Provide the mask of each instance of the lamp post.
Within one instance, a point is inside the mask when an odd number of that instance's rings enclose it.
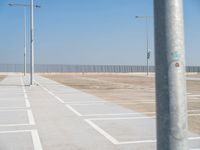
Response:
[[[149,19],[153,18],[150,16],[135,16],[136,19],[145,19],[145,23],[146,33],[146,57],[147,61],[146,59],[147,71],[147,77],[149,74],[149,66],[150,54],[151,52],[149,48],[149,38],[148,23],[148,19]]]
[[[34,5],[34,0],[30,0],[30,6],[29,4],[30,8],[30,86],[34,84],[34,45],[35,41],[34,36],[34,7],[39,8],[41,7],[37,5]]]
[[[185,67],[184,35],[183,6],[183,0],[154,0],[154,16],[155,20],[154,24],[155,40],[155,54],[156,76],[156,109],[157,131],[157,150],[188,150],[188,139],[187,134],[188,130],[187,109],[186,84]]]
[[[26,9],[27,5],[23,4],[16,4],[12,3],[11,5],[11,3],[7,5],[12,6],[23,7],[24,11],[24,77],[26,74],[26,58],[27,46],[26,31],[26,27],[27,29],[26,24],[26,17],[27,19]]]
[[[34,83],[34,0],[30,0],[30,86],[34,84],[33,81]]]
[[[26,67],[26,61],[27,45],[27,31],[26,33],[27,27],[26,23],[27,17],[27,12],[26,14],[27,10],[26,12],[27,7],[33,8],[32,7],[32,6],[36,8],[40,8],[40,6],[38,5],[33,5],[32,1],[31,4],[26,4],[14,3],[10,3],[7,5],[12,6],[20,7],[24,8],[24,76],[25,76],[27,71],[25,70],[27,70]],[[30,66],[31,64],[30,70],[30,74],[31,78],[30,81],[30,85],[34,84],[33,83],[33,75],[34,71],[33,73],[32,68],[34,68],[34,61],[32,61],[33,59],[33,55],[34,53],[32,55],[32,50],[35,51],[33,50],[35,49],[31,49],[31,59],[30,59],[31,61]],[[32,10],[31,12],[31,17],[32,15]],[[31,32],[33,31],[32,29]],[[31,44],[32,46],[32,41]],[[30,35],[32,36],[32,34]],[[30,38],[32,39],[34,38]]]

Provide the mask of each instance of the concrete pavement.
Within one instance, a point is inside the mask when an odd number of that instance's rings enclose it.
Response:
[[[155,120],[153,112],[149,112],[150,116],[149,116],[136,112],[94,96],[72,88],[63,85],[54,81],[38,76],[35,78],[37,85],[29,87],[29,78],[18,74],[12,74],[0,82],[0,150],[145,150],[156,150],[155,137]],[[189,132],[190,136],[189,140],[191,149],[200,149],[200,135]]]

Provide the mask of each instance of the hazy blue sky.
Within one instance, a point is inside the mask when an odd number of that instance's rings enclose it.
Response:
[[[43,64],[123,64],[132,65],[145,64],[145,46],[145,25],[143,20],[134,19],[136,15],[153,15],[153,0],[34,0],[43,7],[36,10],[35,19],[35,36],[36,40],[35,55],[36,63]],[[23,63],[23,9],[20,8],[8,7],[8,2],[24,3],[28,3],[30,0],[0,0],[0,63]],[[188,65],[200,65],[200,0],[184,0],[185,4],[185,17],[186,61]],[[153,20],[150,20],[150,37],[150,47],[153,51]],[[152,57],[151,64],[154,64],[154,57]],[[29,48],[28,50],[28,57],[29,55]]]

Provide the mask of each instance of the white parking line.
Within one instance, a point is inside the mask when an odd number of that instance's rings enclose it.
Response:
[[[57,96],[52,92],[43,86],[39,83],[37,82],[38,85],[51,95],[59,101],[59,102],[64,103],[65,103],[62,99]]]
[[[65,105],[65,106],[78,116],[84,116],[81,114],[72,107],[69,105]]]
[[[33,142],[34,148],[36,150],[42,150],[42,148],[39,136],[37,130],[33,130],[31,135],[32,135]]]
[[[19,111],[28,111],[29,109],[28,110],[24,108],[20,109],[9,109],[3,110],[5,109],[0,109],[0,113],[2,110],[2,112],[6,112]]]
[[[64,103],[64,101],[60,98],[57,96],[55,96],[56,99],[62,103]]]
[[[154,115],[153,117],[147,116],[140,116],[138,117],[122,117],[114,118],[116,117],[108,118],[93,118],[87,120],[96,121],[107,120],[128,120],[141,119],[155,119]],[[84,119],[86,120],[88,119]]]
[[[25,101],[26,107],[30,108],[30,103],[28,99],[29,98],[25,98]]]
[[[119,141],[108,133],[101,128],[92,121],[99,120],[117,120],[132,119],[141,119],[141,117],[137,118],[139,117],[134,117],[128,118],[128,117],[126,118],[100,118],[88,119],[84,119],[86,123],[87,123],[94,129],[102,135],[112,143],[116,145],[134,144],[140,144],[151,143],[155,143],[156,141],[155,139],[151,140],[152,139],[148,140],[144,140],[130,141],[125,141],[121,142]],[[200,140],[200,137],[189,137],[188,140]],[[149,117],[147,118],[151,118],[153,117]]]
[[[119,144],[119,141],[118,141],[106,132],[98,126],[91,121],[87,119],[85,119],[86,122],[97,131],[107,139],[112,142],[112,143],[116,145],[117,144]]]
[[[28,113],[28,117],[30,125],[35,125],[35,121],[31,110],[28,110],[27,113]]]
[[[72,103],[69,105],[85,105],[89,106],[92,105],[90,106],[95,105],[104,105],[116,103],[117,104],[123,104],[127,105],[125,104],[130,105],[131,104],[135,105],[142,104],[153,104],[156,102],[123,102],[115,101],[112,101],[108,102],[98,102],[84,103]]]
[[[155,112],[141,112],[125,113],[109,113],[105,114],[107,113],[103,114],[102,113],[100,114],[82,114],[70,105],[74,105],[74,104],[66,104],[65,106],[77,115],[77,116],[86,117],[102,116],[117,116],[132,115],[151,115],[157,113]],[[188,113],[195,112],[200,112],[200,110],[189,110]],[[198,113],[196,114],[188,114],[188,116],[199,116],[200,114]],[[83,106],[85,105],[79,104],[75,104],[75,107],[76,106],[80,105]],[[87,104],[86,106],[88,106]]]
[[[111,103],[110,104],[114,103],[119,104],[127,104],[127,105],[131,104],[135,105],[140,104],[155,104],[155,101],[138,101],[130,102],[132,101],[127,102],[123,101],[67,101],[69,102],[64,102],[65,104],[76,105],[103,105],[107,104]],[[200,100],[189,100],[188,103],[200,103]],[[193,98],[191,99],[195,99],[197,98]]]
[[[21,133],[30,132],[32,137],[33,142],[34,150],[43,150],[42,147],[38,133],[38,131],[36,130],[14,130],[12,131],[0,131],[0,134],[4,134],[15,133]]]
[[[15,110],[17,109],[13,110],[9,109],[11,110],[0,110],[0,112],[24,112],[22,111],[27,112],[28,119],[28,123],[24,123],[14,124],[16,123],[12,124],[0,124],[1,127],[7,127],[20,126],[35,125],[35,123],[33,115],[31,110],[30,109],[26,110],[28,109],[23,109],[19,110],[21,109]]]
[[[111,114],[93,114],[83,115],[81,116],[88,117],[101,116],[118,116],[131,115],[139,115],[143,114],[138,112],[137,114],[137,112],[135,113],[117,113],[113,114],[115,113]],[[150,115],[152,114],[155,114],[155,112],[145,112]]]
[[[24,86],[24,83],[22,77],[20,78],[23,92],[26,106],[27,107],[29,108],[30,107],[30,103],[28,99],[28,96],[26,90]]]

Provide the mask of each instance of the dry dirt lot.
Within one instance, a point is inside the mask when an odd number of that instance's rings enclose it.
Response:
[[[119,103],[115,101],[131,102],[132,104],[119,104],[124,106],[135,111],[142,112],[150,112],[155,111],[155,103],[136,103],[143,101],[151,102],[151,101],[155,102],[155,88],[154,83],[155,81],[153,76],[148,78],[143,75],[137,74],[138,75],[132,74],[80,74],[47,74],[43,75],[43,76],[51,79],[66,85],[83,91],[97,96],[109,101],[114,101],[112,102]],[[196,116],[189,116],[189,127],[191,131],[195,132],[200,134],[200,115]],[[191,81],[187,81],[187,92],[193,95],[200,95],[200,81],[193,81],[189,80]],[[190,114],[194,113],[199,114],[200,109],[200,97],[196,98],[195,100],[193,96],[188,96],[188,109],[191,110],[199,110],[199,111],[195,112],[190,112]],[[188,75],[191,77],[200,77],[200,75]]]
[[[0,75],[0,81],[4,79],[6,76],[4,75]]]

